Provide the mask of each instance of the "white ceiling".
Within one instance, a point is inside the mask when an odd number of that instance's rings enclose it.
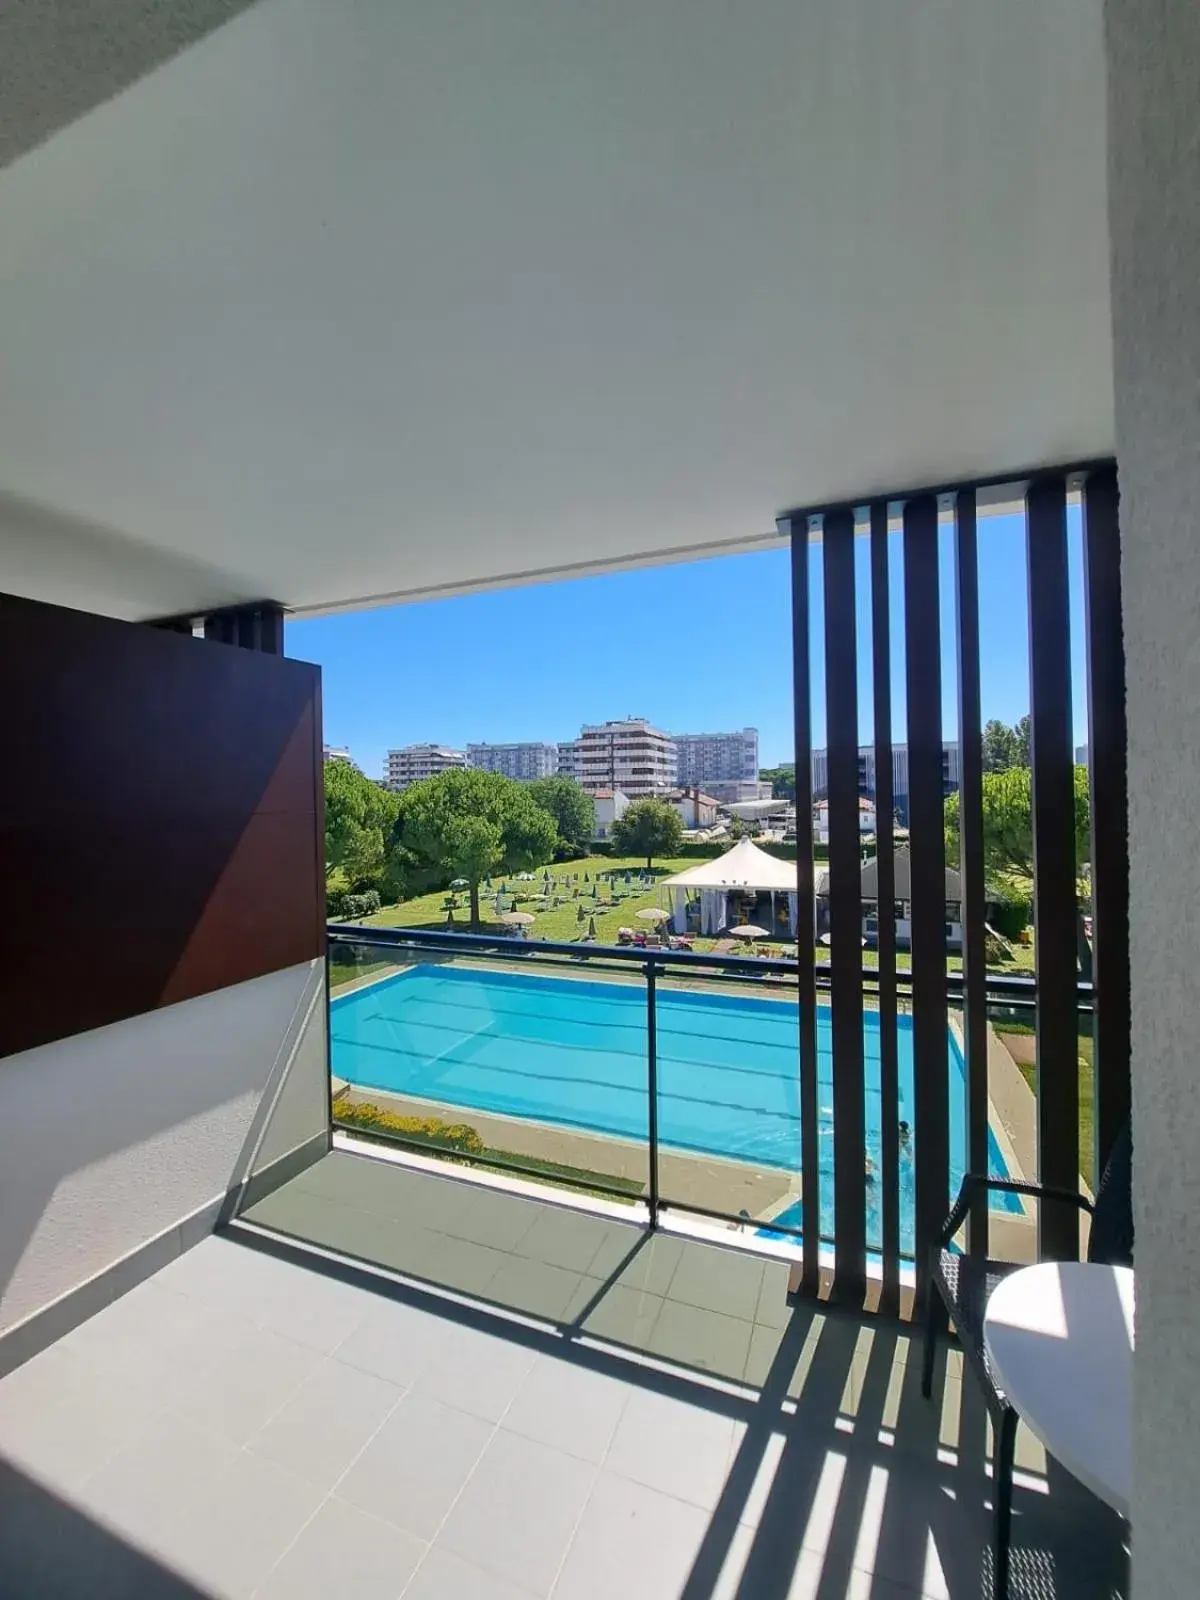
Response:
[[[0,588],[136,618],[267,596],[306,611],[751,543],[789,506],[1106,453],[1113,449],[1101,0],[338,0],[264,0],[0,172]]]

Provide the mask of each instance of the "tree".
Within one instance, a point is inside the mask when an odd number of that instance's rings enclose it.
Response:
[[[1026,713],[1012,728],[1013,754],[1013,765],[1020,767],[1031,767],[1031,729],[1030,716]]]
[[[772,768],[759,769],[759,781],[772,783],[772,798],[795,801],[795,768],[793,762]]]
[[[365,882],[376,887],[384,872],[389,841],[399,804],[399,797],[376,784],[348,762],[336,760],[324,763],[325,819],[325,859],[327,873],[339,867],[352,885]]]
[[[613,849],[622,854],[645,856],[647,869],[652,866],[653,857],[667,855],[678,850],[682,842],[683,824],[677,812],[663,801],[651,798],[634,801],[612,825]]]
[[[1016,765],[1014,731],[996,718],[987,722],[983,730],[982,739],[983,748],[982,765],[985,774],[1004,771]]]
[[[1029,767],[1011,767],[1003,771],[984,772],[981,789],[984,869],[992,889],[999,891],[1017,891],[1031,897],[1033,872],[1032,777]],[[1075,868],[1077,875],[1090,854],[1090,809],[1087,767],[1074,766],[1073,775]],[[945,799],[945,830],[947,861],[960,862],[960,797],[957,791]],[[1090,975],[1090,951],[1083,938],[1080,918],[1079,953],[1085,976]]]
[[[427,867],[469,880],[471,927],[479,926],[479,884],[489,873],[528,870],[552,860],[557,834],[555,820],[531,798],[528,786],[500,774],[471,769],[451,769],[411,785],[400,797],[393,837],[394,847]]]
[[[585,793],[575,781],[565,776],[550,776],[528,783],[528,792],[539,806],[553,817],[562,846],[572,850],[584,849],[591,839],[594,827],[595,809],[592,797]]]

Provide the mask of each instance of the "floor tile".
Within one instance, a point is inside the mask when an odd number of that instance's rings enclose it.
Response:
[[[728,1379],[740,1380],[745,1369],[753,1328],[751,1323],[710,1310],[706,1310],[669,1298],[664,1303],[647,1347],[653,1354],[682,1365],[698,1368]]]
[[[423,1539],[432,1540],[494,1432],[490,1424],[417,1393],[405,1396],[336,1488],[336,1496],[374,1515],[382,1516]]]
[[[612,1233],[606,1237],[594,1258],[588,1272],[588,1277],[661,1296],[666,1295],[672,1278],[686,1247],[686,1241],[674,1236],[614,1225]]]
[[[536,1600],[529,1590],[517,1587],[506,1580],[458,1557],[435,1545],[421,1566],[411,1584],[404,1592],[404,1600]]]
[[[538,1202],[528,1201],[488,1188],[475,1191],[471,1204],[449,1219],[443,1230],[453,1236],[504,1251],[510,1251],[529,1234],[542,1208]]]
[[[229,1468],[239,1449],[233,1442],[202,1430],[181,1416],[166,1413],[150,1423],[138,1438],[101,1467],[78,1491],[77,1501],[88,1513],[101,1518],[111,1529],[151,1549],[169,1551],[172,1526],[193,1506],[216,1487]]]
[[[140,1434],[160,1409],[157,1398],[148,1395],[129,1377],[106,1376],[74,1355],[52,1346],[0,1382],[0,1454],[14,1465],[61,1489],[74,1489]]]
[[[533,1259],[513,1255],[499,1268],[488,1286],[487,1296],[489,1300],[525,1315],[555,1321],[561,1321],[571,1305],[583,1279],[581,1273]]]
[[[447,1323],[437,1353],[417,1379],[414,1387],[417,1392],[492,1423],[500,1421],[534,1363],[537,1353],[521,1343]]]
[[[510,1258],[506,1252],[454,1236],[438,1234],[421,1268],[420,1276],[430,1283],[480,1298],[485,1298],[490,1284],[497,1272]]]
[[[639,1388],[631,1395],[618,1425],[604,1465],[607,1470],[710,1510],[717,1503],[728,1469],[734,1425],[728,1416]]]
[[[604,1458],[630,1394],[630,1386],[616,1378],[595,1372],[566,1358],[542,1356],[529,1372],[504,1418],[504,1428],[592,1463],[600,1463]]]
[[[787,1300],[788,1268],[783,1263],[766,1262],[754,1317],[755,1322],[764,1326],[779,1328],[785,1327],[793,1311]]]
[[[242,1445],[259,1432],[311,1375],[323,1359],[318,1352],[264,1329],[256,1329],[190,1386],[183,1382],[174,1409],[207,1431],[217,1432]]]
[[[681,1594],[703,1542],[710,1518],[700,1508],[601,1470],[581,1518],[553,1593],[556,1600],[674,1600]]]
[[[548,1595],[592,1486],[595,1468],[561,1452],[501,1429],[491,1441],[439,1535],[438,1545],[539,1595]]]
[[[662,1297],[640,1290],[617,1285],[606,1286],[595,1279],[586,1276],[564,1315],[564,1322],[593,1337],[643,1350],[647,1348],[664,1303]]]
[[[402,1593],[429,1546],[391,1523],[336,1500],[326,1501],[255,1594],[258,1600],[393,1600]]]
[[[514,1247],[514,1253],[582,1274],[587,1273],[611,1230],[611,1225],[602,1219],[588,1216],[563,1208],[545,1206],[541,1209],[531,1228]]]
[[[245,1451],[237,1451],[217,1484],[183,1512],[169,1534],[172,1564],[203,1587],[231,1597],[249,1596],[291,1545],[322,1501],[321,1491],[307,1481]]]
[[[290,1469],[328,1493],[384,1422],[405,1391],[378,1377],[328,1358],[262,1429],[249,1440],[248,1447],[253,1453]]]
[[[385,1300],[381,1298],[364,1321],[336,1351],[336,1360],[384,1378],[403,1387],[410,1387],[437,1355],[446,1336],[446,1318],[405,1302]]]
[[[760,1259],[721,1248],[693,1245],[683,1254],[671,1279],[667,1298],[694,1307],[752,1321],[758,1305],[764,1277],[764,1266]]]

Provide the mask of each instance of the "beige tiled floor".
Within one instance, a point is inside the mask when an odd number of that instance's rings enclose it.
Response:
[[[354,1170],[355,1157],[336,1157],[255,1213],[323,1234],[374,1218],[355,1238],[421,1268],[422,1288],[314,1257],[295,1244],[233,1233],[207,1241],[0,1383],[0,1595],[111,1600],[121,1597],[412,1600],[886,1600],[986,1594],[989,1530],[985,1418],[968,1382],[939,1370],[937,1401],[920,1398],[906,1330],[786,1304],[773,1267],[681,1239],[642,1240],[628,1229],[488,1193],[489,1244],[469,1237],[478,1193],[442,1179]],[[1104,1508],[1034,1451],[1017,1495],[1013,1600],[1123,1594],[1121,1527]],[[445,1298],[431,1286],[444,1249],[461,1291],[471,1279],[472,1300]]]

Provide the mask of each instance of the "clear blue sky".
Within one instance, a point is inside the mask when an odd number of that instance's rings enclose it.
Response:
[[[322,666],[326,742],[347,746],[368,776],[381,776],[386,748],[429,739],[460,747],[471,741],[562,740],[576,736],[581,724],[635,713],[675,732],[758,727],[763,766],[792,759],[791,613],[788,553],[782,547],[752,554],[287,623],[286,652]],[[1027,610],[1021,518],[981,518],[979,529],[983,717],[1013,722],[1028,710]],[[1071,514],[1072,651],[1075,679],[1075,744],[1086,741],[1078,513]],[[952,551],[948,528],[942,540],[943,670],[945,737],[955,738]],[[860,743],[870,740],[869,580],[867,542],[859,541]],[[825,742],[824,681],[819,613],[814,626],[814,744]],[[904,735],[903,657],[893,648],[894,737]],[[892,566],[893,637],[899,640],[902,603],[899,538],[895,536]],[[814,592],[819,596],[819,567],[814,565]]]

